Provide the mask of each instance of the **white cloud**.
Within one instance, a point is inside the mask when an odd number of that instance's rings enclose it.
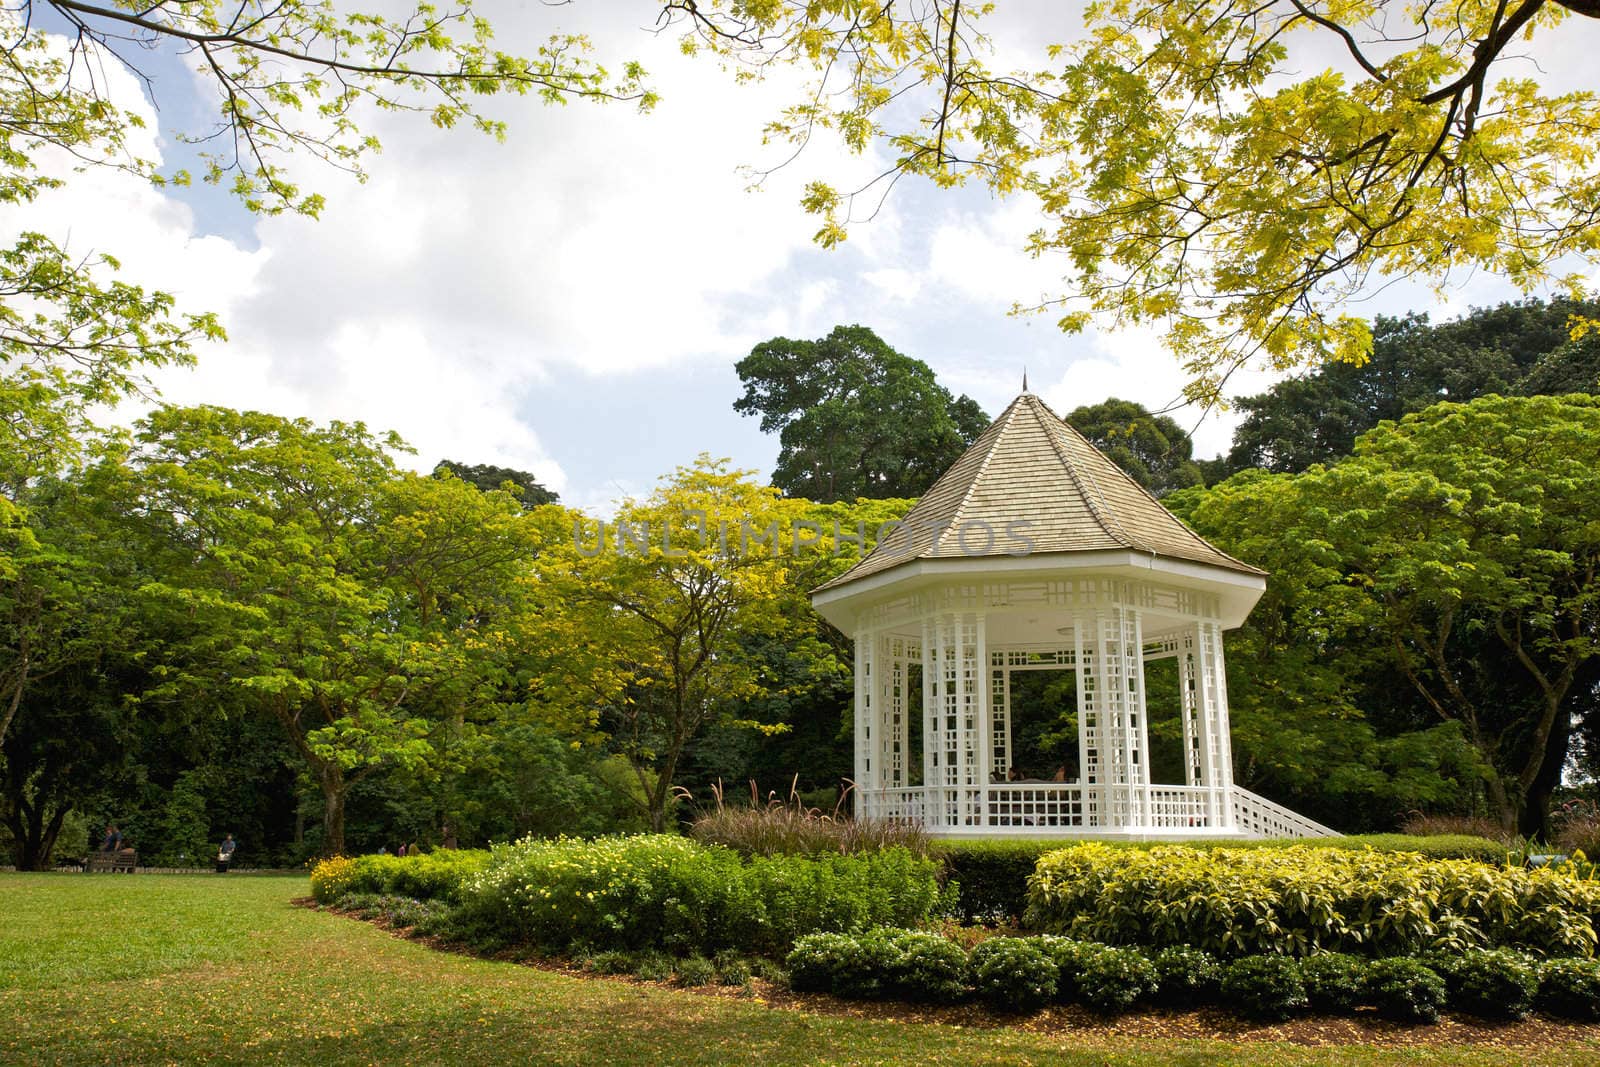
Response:
[[[861,274],[861,279],[887,299],[902,302],[909,302],[918,295],[922,287],[922,279],[917,275],[899,267],[888,267],[877,270],[865,271]]]

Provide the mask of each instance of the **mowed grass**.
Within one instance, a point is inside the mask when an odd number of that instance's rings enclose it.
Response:
[[[205,1062],[642,1064],[1001,1063],[1009,1064],[1580,1063],[1600,1061],[1600,1048],[1590,1043],[1531,1049],[1440,1047],[1422,1049],[1306,1048],[1262,1042],[1166,1041],[1106,1034],[1031,1034],[1019,1028],[977,1028],[852,1018],[771,1008],[757,1002],[564,975],[428,949],[353,920],[290,905],[307,890],[303,878],[0,874],[0,1062],[37,1064]]]

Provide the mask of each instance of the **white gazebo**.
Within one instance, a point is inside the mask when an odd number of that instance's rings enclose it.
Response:
[[[860,815],[918,822],[936,836],[1043,836],[1165,838],[1237,836],[1324,836],[1334,832],[1233,784],[1222,634],[1242,623],[1266,586],[1264,572],[1225,554],[1194,533],[1033,394],[1024,391],[863,560],[811,594],[816,610],[855,640],[854,763]],[[1077,705],[1077,749],[1060,760],[1076,774],[1018,771],[1013,760],[1013,682],[1022,671],[1073,671]],[[1149,717],[1171,716],[1181,723],[1182,782],[1156,783],[1150,773]],[[1169,708],[1146,704],[1146,664],[1177,659],[1177,695]]]

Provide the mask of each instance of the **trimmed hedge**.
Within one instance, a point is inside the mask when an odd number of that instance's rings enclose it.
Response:
[[[801,935],[822,931],[860,931],[883,926],[906,927],[925,923],[947,912],[950,896],[941,885],[938,864],[898,848],[856,855],[743,857],[733,850],[666,834],[585,839],[529,840],[493,849],[486,868],[463,884],[455,920],[464,938],[481,943],[524,943],[549,951],[658,948],[681,954],[734,949],[748,953],[784,954]]]
[[[1573,959],[1539,962],[1506,949],[1446,958],[1391,957],[1376,959],[1327,952],[1303,959],[1280,955],[1243,956],[1222,966],[1198,949],[1165,949],[1150,959],[1139,951],[1046,935],[988,938],[966,954],[956,942],[930,932],[877,930],[855,935],[823,933],[800,938],[786,960],[794,989],[855,997],[892,997],[918,1002],[950,1002],[972,995],[1000,1011],[1027,1012],[1051,1003],[1078,1004],[1106,1013],[1120,1013],[1143,1001],[1186,1006],[1221,1005],[1249,1018],[1281,1020],[1307,1010],[1343,1015],[1369,1005],[1385,1018],[1411,1022],[1435,1020],[1447,1003],[1458,1012],[1493,1019],[1520,1012],[1516,1005],[1532,997],[1525,975],[1536,974],[1540,1009],[1573,1019],[1600,1019],[1600,961]],[[1509,986],[1486,996],[1472,981]],[[1450,982],[1439,972],[1454,967],[1459,972]]]
[[[1027,904],[1028,882],[1042,856],[1079,843],[1069,839],[1019,839],[1011,840],[948,841],[934,842],[931,853],[943,863],[948,879],[959,887],[956,909],[963,922],[1016,922],[1023,917]],[[1399,833],[1316,839],[1317,847],[1388,852],[1412,852],[1430,859],[1471,859],[1498,865],[1506,862],[1510,854],[1506,846],[1487,839],[1466,835],[1410,836]],[[1269,849],[1305,844],[1301,839],[1261,839],[1257,840],[1206,840],[1184,843],[1188,848]],[[1144,850],[1162,846],[1159,842],[1115,842],[1102,842],[1110,848]]]
[[[1306,844],[1269,850],[1170,846],[1135,851],[1093,843],[1060,850],[1042,858],[1031,882],[1027,921],[1033,929],[1112,944],[1187,945],[1230,956],[1285,952],[1303,956],[1319,950],[1351,951],[1367,955],[1407,955],[1436,949],[1454,952],[1480,947],[1515,947],[1550,956],[1588,956],[1596,949],[1595,916],[1600,913],[1600,882],[1580,878],[1571,868],[1496,868],[1471,860],[1428,860],[1416,854],[1352,851]]]

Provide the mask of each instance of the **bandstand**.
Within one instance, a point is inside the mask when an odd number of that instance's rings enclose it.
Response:
[[[935,836],[1048,836],[1162,838],[1326,835],[1334,832],[1233,784],[1223,634],[1242,623],[1265,589],[1265,573],[1225,554],[1194,533],[1033,394],[1024,391],[858,565],[811,594],[816,610],[855,640],[855,779],[861,816],[918,822]],[[1014,763],[1013,687],[1022,672],[1073,671],[1078,719],[1074,774],[1019,780]],[[1182,782],[1152,781],[1149,716],[1175,715],[1181,725]],[[1177,693],[1173,707],[1150,707],[1144,682],[1148,663],[1176,659]]]

